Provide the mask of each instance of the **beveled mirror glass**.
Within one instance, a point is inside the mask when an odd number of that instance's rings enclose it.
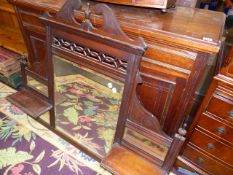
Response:
[[[55,117],[56,129],[80,144],[84,146],[88,146],[88,150],[101,157],[103,157],[110,150],[114,136],[117,123],[124,84],[118,81],[72,62],[60,57],[56,55],[53,55],[55,92],[62,94],[65,99],[62,103],[55,106]]]

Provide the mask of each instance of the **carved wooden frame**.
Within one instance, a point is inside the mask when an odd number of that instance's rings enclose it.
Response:
[[[134,147],[128,143],[123,138],[125,127],[133,128],[147,136],[165,145],[170,148],[165,158],[164,162],[154,161],[160,165],[167,171],[169,171],[178,154],[184,139],[185,131],[180,129],[179,134],[176,134],[173,140],[163,131],[157,118],[143,107],[136,94],[136,88],[138,84],[142,82],[139,70],[139,65],[146,48],[146,45],[141,37],[135,40],[130,39],[121,29],[111,9],[107,6],[103,4],[97,4],[94,9],[95,13],[99,15],[103,15],[103,23],[101,28],[95,28],[90,21],[90,5],[88,4],[85,13],[85,17],[84,21],[77,21],[74,17],[74,11],[82,8],[82,4],[80,0],[68,0],[57,14],[56,16],[51,16],[48,12],[40,18],[46,27],[46,39],[47,43],[46,56],[47,63],[48,79],[43,81],[48,87],[48,97],[43,97],[35,91],[36,96],[30,95],[32,91],[23,94],[25,98],[28,94],[32,100],[36,98],[42,102],[48,104],[46,110],[50,112],[50,123],[49,125],[39,118],[37,113],[36,118],[44,125],[77,147],[97,160],[101,160],[103,158],[91,153],[84,147],[75,142],[67,136],[56,130],[55,125],[55,113],[54,72],[52,54],[54,53],[60,56],[63,56],[70,61],[81,65],[115,79],[124,82],[124,88],[117,126],[115,135],[114,142],[124,146],[128,148],[150,160],[154,159],[153,156]],[[148,121],[152,124],[150,130],[143,127],[143,121]],[[21,94],[15,95],[10,98],[13,103],[17,103],[17,99]],[[32,75],[40,80],[40,75]],[[25,66],[22,66],[24,74]],[[141,123],[134,122],[135,119]],[[27,112],[26,107],[24,111]]]
[[[74,10],[79,10],[82,6],[81,1],[77,0],[68,0],[57,14],[56,16],[51,16],[50,14],[46,14],[40,18],[45,25],[47,33],[46,32],[47,48],[46,59],[48,62],[48,83],[49,93],[48,98],[53,107],[50,111],[50,128],[58,133],[55,128],[55,113],[54,108],[55,104],[54,89],[54,72],[52,54],[55,54],[64,57],[70,61],[78,64],[110,77],[118,80],[124,83],[124,88],[121,106],[119,113],[118,123],[115,136],[115,142],[120,142],[122,135],[123,135],[124,125],[133,93],[135,89],[139,75],[139,67],[140,61],[146,49],[146,45],[141,37],[136,40],[130,39],[121,29],[111,9],[104,4],[97,4],[94,9],[96,14],[103,15],[103,24],[101,28],[94,28],[90,21],[90,7],[88,3],[85,13],[85,20],[80,22],[75,20],[74,15]],[[74,143],[74,145],[78,147],[96,159],[101,160],[102,158],[92,154],[83,147]],[[66,136],[62,135],[68,140]]]

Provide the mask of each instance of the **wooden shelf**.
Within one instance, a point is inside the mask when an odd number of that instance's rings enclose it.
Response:
[[[26,90],[19,91],[7,97],[8,102],[9,101],[18,107],[27,114],[34,118],[38,118],[38,117],[47,112],[52,108],[52,105],[37,95],[28,90],[24,89]]]
[[[12,13],[15,13],[15,11],[12,5],[7,2],[8,1],[2,0],[0,2],[0,10]]]
[[[119,145],[114,145],[111,150],[101,163],[102,166],[114,174],[127,175],[164,175],[167,173],[161,169],[157,166],[151,163],[127,149]]]
[[[27,53],[27,49],[26,49],[24,41],[21,33],[17,30],[4,26],[0,26],[0,46],[2,46],[8,49],[17,52],[15,53],[23,54]]]

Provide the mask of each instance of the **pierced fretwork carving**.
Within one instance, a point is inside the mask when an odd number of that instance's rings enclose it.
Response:
[[[76,43],[71,42],[63,39],[58,38],[54,38],[53,41],[53,46],[55,47],[64,49],[76,54],[80,54],[85,57],[89,59],[95,60],[95,61],[116,69],[120,71],[125,73],[127,68],[127,63],[125,60],[121,60],[117,58],[112,57],[104,53],[100,53],[89,48],[85,47],[82,46]]]
[[[126,41],[145,48],[146,46],[143,39],[140,37],[134,40],[130,38],[124,33],[119,24],[115,16],[113,11],[105,4],[96,4],[94,8],[94,13],[98,15],[103,15],[103,24],[101,28],[101,30],[111,35],[114,35],[125,40]],[[66,2],[59,12],[58,12],[56,18],[61,19],[68,21],[79,25],[77,26],[87,31],[91,31],[93,29],[98,29],[94,27],[90,19],[91,15],[91,12],[90,3],[87,3],[84,19],[81,23],[75,19],[74,11],[76,10],[80,10],[82,8],[82,4],[81,0],[67,0]]]
[[[127,38],[127,39],[131,40],[122,30],[119,25],[113,12],[107,5],[103,4],[97,4],[95,7],[95,13],[99,15],[103,15],[104,20],[103,23],[102,30],[108,33],[110,33],[114,35],[116,35],[123,38]]]
[[[134,40],[128,37],[121,28],[113,12],[110,7],[109,7],[105,4],[97,4],[95,7],[95,14],[99,15],[103,15],[104,20],[103,23],[102,30],[106,32],[107,33],[120,37],[132,42],[132,41],[135,43],[133,44],[139,45],[143,47],[146,47],[146,45],[143,39],[140,37]]]

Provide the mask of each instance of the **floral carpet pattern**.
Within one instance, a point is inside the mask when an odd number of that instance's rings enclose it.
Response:
[[[115,133],[121,100],[124,87],[123,83],[84,67],[70,62],[55,55],[55,62],[60,63],[55,66],[55,72],[54,76],[55,80],[55,92],[64,98],[63,103],[57,104],[56,107],[55,121],[57,130],[68,136],[80,144],[84,146],[88,145],[89,151],[102,158],[107,154],[111,147]],[[27,82],[30,86],[44,95],[48,94],[48,88],[31,77]],[[44,115],[39,117],[48,123],[49,121],[49,115]]]
[[[67,154],[61,150],[52,145],[47,142],[30,130],[14,120],[9,118],[10,117],[5,116],[0,113],[0,162],[0,174],[5,175],[11,174],[12,175],[17,175],[50,174],[83,174],[84,172],[89,175],[97,173]]]
[[[112,175],[101,167],[99,163],[62,139],[34,120],[6,100],[6,96],[16,92],[16,91],[0,82],[0,174],[3,175]],[[183,174],[181,173],[173,170],[177,174]],[[170,175],[175,175],[174,173],[170,172]],[[45,115],[44,118],[49,117]]]
[[[53,175],[58,174],[71,175],[76,174],[81,175],[104,174],[108,175],[109,173],[100,167],[100,164],[53,133],[29,117],[17,108],[9,103],[5,98],[6,96],[15,92],[14,90],[5,85],[0,83],[0,158],[0,175],[34,175],[38,174],[47,175]]]
[[[99,81],[113,82],[113,81],[107,77],[91,72],[89,69],[88,72],[90,77],[86,77],[80,74],[74,74],[62,76],[57,76],[55,79],[56,88],[56,92],[63,96],[65,100],[64,102],[56,106],[56,113],[55,117],[56,127],[59,131],[67,135],[82,145],[89,145],[88,149],[99,157],[103,157],[107,154],[111,147],[113,140],[116,128],[118,117],[121,98],[123,89],[121,84],[114,81],[115,86],[117,86],[117,92],[113,93],[112,89],[98,82]],[[40,83],[31,78],[29,81],[30,86],[42,93],[47,95],[47,89]],[[49,115],[44,115],[39,117],[48,122]],[[96,78],[99,80],[92,80]]]
[[[103,157],[110,150],[115,132],[118,116],[120,103],[121,93],[112,93],[111,89],[103,86],[81,75],[69,75],[67,76],[57,78],[57,82],[59,82],[57,86],[58,92],[65,96],[67,100],[61,104],[56,106],[56,119],[57,129],[61,130],[61,131],[66,133],[83,145],[89,145],[88,148],[93,152]]]

